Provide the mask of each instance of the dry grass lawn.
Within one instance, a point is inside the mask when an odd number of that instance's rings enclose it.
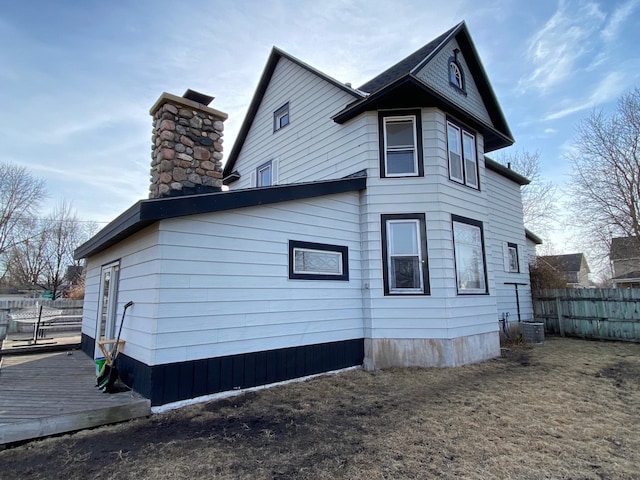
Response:
[[[640,479],[640,345],[635,344],[548,338],[543,346],[511,348],[501,359],[453,369],[393,369],[371,373],[356,370],[189,407],[122,424],[33,442],[0,452],[0,478],[126,479],[217,478],[285,479],[289,478],[332,479],[462,478],[467,479]]]

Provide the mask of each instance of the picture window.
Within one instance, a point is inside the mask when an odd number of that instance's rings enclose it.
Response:
[[[289,279],[320,280],[349,280],[348,269],[348,248],[344,246],[289,240]]]

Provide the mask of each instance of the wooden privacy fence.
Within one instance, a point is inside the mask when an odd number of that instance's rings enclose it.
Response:
[[[534,312],[534,318],[536,322],[544,322],[546,333],[573,337],[640,342],[640,289],[545,289],[532,291]]]

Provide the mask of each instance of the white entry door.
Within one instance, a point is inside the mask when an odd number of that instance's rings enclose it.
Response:
[[[99,295],[96,336],[95,359],[103,356],[97,344],[97,340],[102,340],[115,339],[116,331],[116,316],[119,270],[119,262],[115,262],[102,267]]]

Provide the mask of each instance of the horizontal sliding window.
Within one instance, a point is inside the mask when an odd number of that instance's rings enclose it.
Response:
[[[289,279],[326,280],[348,280],[348,248],[344,246],[289,240]]]

